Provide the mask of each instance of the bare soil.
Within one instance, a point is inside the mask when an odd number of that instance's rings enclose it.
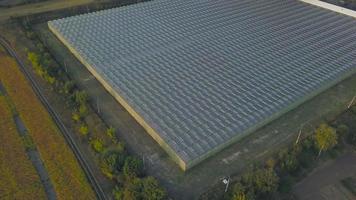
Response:
[[[341,184],[342,180],[348,177],[356,176],[356,152],[352,151],[348,151],[348,152],[340,156],[336,159],[327,161],[322,163],[315,169],[305,178],[301,181],[294,187],[293,191],[300,200],[333,200],[338,199],[351,200],[355,200],[356,197]]]

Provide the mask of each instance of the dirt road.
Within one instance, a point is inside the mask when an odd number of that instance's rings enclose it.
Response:
[[[310,175],[297,184],[294,188],[294,192],[300,200],[332,200],[336,199],[355,200],[356,197],[354,196],[341,185],[340,181],[348,177],[356,175],[356,152],[352,152],[350,151],[341,156],[334,160],[329,161],[316,168]]]

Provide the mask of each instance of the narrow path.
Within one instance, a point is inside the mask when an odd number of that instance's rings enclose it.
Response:
[[[54,110],[48,101],[35,80],[27,70],[24,64],[17,54],[7,41],[0,35],[0,45],[4,47],[8,54],[15,59],[24,75],[28,80],[33,90],[50,115],[62,134],[64,138],[73,152],[84,172],[96,195],[99,200],[105,200],[107,199],[106,195],[97,180],[92,170],[88,164],[78,146],[75,142],[68,130],[63,123],[59,116]]]

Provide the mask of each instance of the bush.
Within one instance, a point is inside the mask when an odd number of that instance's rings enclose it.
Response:
[[[115,200],[123,200],[124,198],[124,189],[121,187],[116,186],[113,191],[113,195]]]
[[[84,105],[86,104],[88,100],[88,96],[86,92],[84,91],[76,91],[74,94],[74,100],[77,104],[78,106],[80,105]]]
[[[166,197],[166,193],[165,190],[160,187],[156,179],[152,177],[147,177],[142,180],[142,194],[144,198],[144,199],[151,200],[160,200],[165,198]]]
[[[251,170],[243,175],[240,181],[240,185],[241,184],[244,186],[245,190],[246,198],[249,199],[256,197],[258,198],[260,197],[264,197],[266,198],[275,193],[278,187],[279,178],[276,174],[272,169],[267,169],[263,168],[261,169],[255,169]]]
[[[336,145],[338,140],[336,139],[338,138],[336,132],[336,130],[326,124],[321,124],[316,131],[315,136],[315,144],[319,151],[319,155],[322,151],[326,151],[332,148]]]
[[[82,124],[79,129],[79,131],[83,136],[87,136],[89,132],[89,129],[87,125],[86,124]]]
[[[142,160],[130,156],[126,158],[123,168],[123,173],[126,179],[129,179],[133,177],[139,177],[143,175],[143,164]]]
[[[69,94],[73,92],[75,85],[73,81],[66,81],[64,84],[63,89],[64,93]]]
[[[100,139],[94,139],[90,142],[92,146],[92,147],[94,150],[95,151],[98,153],[102,153],[104,150],[104,145],[102,140]]]
[[[115,136],[115,132],[116,132],[115,128],[111,127],[107,129],[106,133],[112,140]]]
[[[78,110],[80,118],[85,118],[88,113],[88,112],[87,108],[85,104],[82,104],[80,105]]]
[[[75,111],[72,115],[72,118],[74,122],[79,122],[81,120],[81,116],[76,112]]]
[[[114,176],[120,172],[124,164],[126,156],[126,153],[123,148],[117,147],[119,148],[110,149],[105,151],[102,156],[101,159],[100,166],[103,173],[105,175],[109,178],[112,179]]]

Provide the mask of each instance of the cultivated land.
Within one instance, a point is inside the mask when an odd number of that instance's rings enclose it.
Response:
[[[24,144],[17,130],[10,108],[5,99],[5,97],[0,94],[0,140],[2,143],[0,146],[0,199],[36,199],[40,200],[46,198],[45,192],[39,177],[35,170],[35,169],[28,157],[27,157]],[[7,67],[0,63],[0,68]],[[0,57],[3,56],[0,48]]]
[[[37,148],[43,162],[47,170],[54,187],[58,199],[95,199],[95,196],[85,176],[73,154],[47,112],[38,100],[24,76],[19,69],[16,63],[12,58],[4,55],[0,57],[0,66],[6,66],[4,67],[0,67],[0,80],[1,80],[19,115],[23,121]]]

